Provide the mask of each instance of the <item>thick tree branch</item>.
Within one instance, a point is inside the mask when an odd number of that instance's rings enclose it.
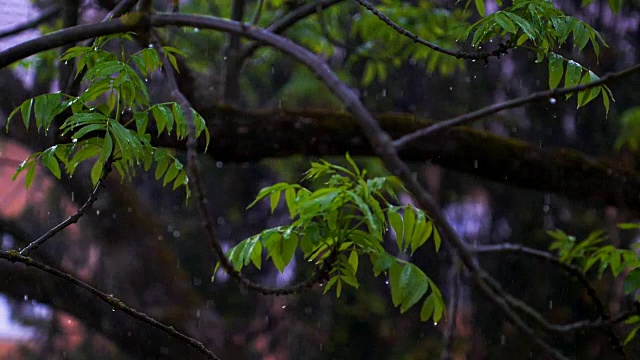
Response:
[[[400,152],[404,160],[420,162],[429,161],[444,167],[505,184],[539,191],[556,193],[572,198],[593,203],[614,205],[640,210],[640,178],[637,173],[624,168],[614,159],[592,159],[577,151],[559,148],[540,148],[519,140],[506,138],[464,127],[444,130],[441,135],[425,141],[412,142]],[[250,111],[224,106],[196,109],[205,117],[212,136],[208,154],[221,161],[242,162],[301,154],[312,156],[343,156],[348,150],[352,155],[369,156],[375,155],[350,115],[336,112],[312,111],[255,110]],[[383,129],[394,138],[434,123],[407,114],[382,114],[376,117]],[[163,136],[154,143],[160,146],[184,148],[184,144]]]

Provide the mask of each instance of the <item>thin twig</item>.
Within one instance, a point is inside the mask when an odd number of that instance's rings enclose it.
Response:
[[[32,258],[20,255],[17,251],[0,251],[0,258],[7,260],[14,263],[19,262],[31,267],[36,268],[62,279],[79,287],[89,292],[111,306],[116,309],[134,318],[161,330],[171,336],[184,342],[191,347],[205,355],[210,359],[219,359],[201,343],[195,339],[175,330],[172,326],[168,326],[151,317],[146,314],[126,305],[119,299],[103,292],[75,277],[68,273],[59,270],[34,260]]]
[[[436,123],[427,127],[401,137],[393,142],[394,147],[399,150],[406,146],[410,142],[426,136],[431,135],[451,127],[465,125],[487,116],[501,111],[507,109],[521,106],[531,102],[557,98],[562,95],[581,91],[607,83],[640,70],[640,63],[618,72],[609,73],[603,76],[598,80],[587,84],[583,84],[571,87],[557,88],[551,90],[536,92],[523,97],[488,106],[469,113]],[[602,91],[607,91],[603,88]]]
[[[489,52],[467,53],[443,48],[422,38],[397,24],[389,18],[372,4],[365,0],[355,0],[361,5],[371,12],[386,24],[401,35],[409,38],[414,42],[428,47],[433,50],[453,57],[471,60],[473,61],[480,60],[488,61],[488,58],[493,57],[500,58],[503,54],[507,54],[510,47],[511,46],[502,44],[496,49]]]
[[[32,29],[49,20],[58,15],[62,8],[61,6],[57,5],[53,5],[46,8],[36,17],[30,20],[20,23],[14,25],[1,31],[0,32],[0,38],[2,38],[10,36],[15,35],[26,30]]]
[[[208,203],[202,184],[202,177],[199,167],[197,151],[197,140],[195,134],[195,124],[193,120],[193,109],[189,101],[179,88],[173,67],[162,51],[162,46],[158,42],[158,37],[156,33],[153,37],[154,46],[160,54],[163,61],[163,68],[172,96],[184,110],[188,128],[187,143],[187,167],[190,173],[190,183],[194,190],[197,206],[201,216],[204,229],[213,250],[225,272],[241,285],[264,295],[286,295],[300,292],[322,282],[326,278],[328,269],[326,265],[320,265],[311,276],[304,280],[291,286],[272,288],[255,283],[245,277],[233,267],[223,250],[213,226],[213,217],[210,213],[207,205]]]
[[[106,185],[106,179],[112,168],[112,159],[109,158],[104,165],[102,174],[89,197],[83,205],[78,209],[76,213],[71,216],[48,231],[36,240],[31,243],[20,251],[20,255],[26,256],[31,251],[36,249],[58,233],[70,225],[78,222],[78,221],[92,206],[97,199],[99,193]]]

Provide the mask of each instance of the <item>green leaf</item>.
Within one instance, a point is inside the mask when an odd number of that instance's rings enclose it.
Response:
[[[475,5],[478,12],[480,16],[485,17],[485,7],[484,0],[475,0]]]
[[[398,212],[401,207],[396,207],[390,206],[387,213],[390,224],[395,233],[397,245],[398,247],[398,251],[402,251],[403,248],[404,230],[403,220],[402,219]]]
[[[598,96],[602,89],[601,85],[584,90],[578,93],[578,108],[582,107],[590,102],[596,97]],[[588,73],[584,75],[580,83],[581,84],[588,84],[600,80],[598,76],[593,73],[592,71],[588,71]]]
[[[270,202],[271,212],[273,213],[275,210],[280,200],[281,195],[281,191],[275,191],[277,192],[272,192],[270,195]]]
[[[170,182],[175,179],[180,171],[182,170],[183,166],[178,160],[175,160],[172,166],[170,166],[164,177],[163,184],[163,186],[165,186]]]
[[[567,87],[572,87],[577,86],[580,81],[581,76],[583,68],[580,64],[577,63],[572,60],[568,60],[567,67],[565,75],[565,80],[564,87],[569,88]],[[566,99],[569,99],[573,94],[569,92],[566,96]]]
[[[631,330],[625,339],[623,343],[625,345],[635,338],[636,333],[637,333],[640,328],[640,326],[636,326]]]
[[[25,185],[27,189],[29,188],[33,181],[35,174],[36,167],[36,163],[34,162],[28,167],[27,172],[25,178]]]
[[[288,187],[285,191],[285,197],[286,203],[290,216],[291,219],[293,219],[297,213],[296,204],[296,192],[294,188],[292,187]]]
[[[385,271],[391,268],[397,261],[391,256],[385,253],[381,253],[377,255],[371,255],[372,259],[374,274],[376,276]]]
[[[414,230],[415,230],[416,216],[415,212],[412,206],[406,206],[403,219],[404,227],[404,237],[406,240],[403,246],[403,250],[406,250],[409,246],[413,238]]]
[[[576,21],[573,28],[574,40],[574,48],[576,45],[580,51],[585,47],[589,40],[589,34],[588,30],[582,22]]]
[[[180,186],[188,186],[188,178],[186,172],[183,170],[181,170],[176,178],[174,182],[173,189],[174,190],[175,190]]]
[[[52,146],[44,151],[41,156],[41,160],[43,164],[57,179],[61,179],[61,173],[59,165],[57,160],[55,156],[56,146]]]
[[[640,290],[640,268],[636,268],[629,272],[624,282],[624,291],[626,295],[636,292],[639,288]]]
[[[640,229],[640,223],[621,223],[616,226],[619,228],[625,230]]]
[[[31,112],[33,103],[33,99],[27,99],[20,107],[21,115],[26,129],[28,129],[31,116]],[[9,119],[7,122],[7,127],[9,123]]]
[[[501,11],[494,13],[494,18],[497,23],[505,30],[509,33],[514,34],[516,33],[517,29],[512,21]]]
[[[250,255],[251,261],[257,269],[261,270],[262,252],[262,248],[263,248],[262,244],[259,240],[259,238],[256,238],[256,240],[253,245],[251,249]]]
[[[360,170],[359,168],[351,157],[348,152],[347,152],[345,156],[347,161],[351,166],[354,170],[354,172],[357,176],[361,176]]]
[[[46,94],[35,97],[33,109],[38,130],[43,129],[47,131],[55,116],[56,116],[67,107],[62,105],[61,93],[54,93],[52,94]]]
[[[549,65],[549,88],[554,90],[558,86],[561,80],[562,76],[564,72],[564,64],[563,57],[552,52],[548,53]]]
[[[158,180],[164,175],[169,165],[170,158],[164,150],[156,150],[155,155],[156,162],[155,179]]]
[[[416,225],[416,229],[411,240],[411,253],[413,254],[418,248],[424,244],[431,235],[433,230],[433,222],[425,220],[424,214],[420,211],[418,218],[419,221]]]
[[[396,263],[391,266],[389,279],[391,287],[392,297],[392,301],[395,307],[400,306],[401,313],[405,312],[421,299],[428,289],[428,278],[421,270],[411,263],[406,264],[402,267]]]
[[[393,302],[394,307],[398,307],[402,301],[402,296],[400,288],[400,275],[403,269],[403,267],[396,262],[398,261],[393,261],[389,269],[389,284],[391,288],[392,304]]]
[[[157,130],[159,136],[163,131],[168,123],[173,123],[173,117],[170,111],[164,106],[160,105],[155,105],[151,110],[156,123]],[[170,130],[168,129],[168,133],[170,134]]]
[[[618,14],[622,6],[622,4],[623,0],[608,0],[609,5],[614,14]]]
[[[352,269],[354,273],[356,273],[358,268],[358,255],[356,249],[352,250],[349,257],[348,262]]]
[[[523,30],[524,34],[532,41],[536,41],[537,37],[536,32],[529,22],[518,15],[514,13],[510,12],[503,12],[507,16]]]
[[[436,227],[437,226],[433,226],[433,235],[435,247],[435,251],[438,252],[441,245],[441,238],[439,232]]]
[[[98,182],[101,176],[103,167],[104,164],[99,161],[96,161],[93,166],[91,170],[91,179],[93,186],[97,185]]]

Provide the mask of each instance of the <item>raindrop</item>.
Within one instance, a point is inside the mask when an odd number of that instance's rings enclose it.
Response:
[[[472,62],[476,62],[476,60],[474,59],[472,59]]]
[[[478,167],[478,160],[474,160],[474,168],[477,169]]]
[[[477,77],[475,74],[473,77],[474,81]]]
[[[553,307],[553,303],[551,299],[549,302],[549,309],[552,309]]]
[[[449,88],[449,91],[452,91],[453,89],[453,88],[451,85]]]
[[[557,100],[555,99],[557,98],[551,97],[549,100],[549,101],[551,104],[555,104]]]
[[[503,333],[501,336],[501,345],[505,345],[506,343],[506,337]]]
[[[75,137],[72,141],[72,143],[77,143],[78,141],[77,137],[76,139]]]
[[[100,216],[98,215],[100,215],[100,210],[96,210],[96,215]]]
[[[216,162],[216,167],[219,168],[223,168],[223,162],[219,161]]]
[[[435,327],[436,326],[438,325],[438,322],[435,322],[433,323]]]
[[[26,302],[28,299],[28,295],[25,294],[23,298]]]
[[[151,49],[155,47],[154,46],[153,44],[149,44],[148,47],[149,48]]]
[[[197,28],[195,28],[192,30],[197,33],[201,30],[200,29],[196,27]]]
[[[115,312],[115,307],[112,307],[112,312]]]
[[[382,97],[386,97],[387,95],[387,89],[383,89],[382,92]]]
[[[285,309],[286,307],[286,305],[284,305],[283,304],[282,309]]]
[[[386,280],[385,283],[386,284],[388,285],[389,284],[389,280]]]
[[[71,194],[71,201],[74,202],[75,194],[73,191]]]
[[[544,213],[548,213],[550,209],[549,205],[544,205],[543,207],[543,211]]]
[[[199,308],[196,312],[196,317],[198,317],[198,319],[201,315],[200,309]]]
[[[67,65],[68,63],[68,61],[65,61],[64,64]]]
[[[176,230],[172,232],[174,233],[173,234],[174,238],[179,238],[180,236],[180,231]]]

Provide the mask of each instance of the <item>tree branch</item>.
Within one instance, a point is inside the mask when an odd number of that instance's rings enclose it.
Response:
[[[512,252],[518,254],[532,256],[550,262],[559,267],[577,280],[584,287],[595,306],[599,319],[595,321],[582,321],[571,324],[561,325],[552,324],[548,322],[538,313],[518,300],[516,302],[518,307],[538,322],[545,330],[557,332],[563,332],[580,330],[592,327],[600,327],[605,326],[615,351],[624,358],[626,357],[621,341],[611,326],[637,313],[635,311],[629,314],[626,314],[619,320],[612,321],[608,312],[605,306],[597,295],[595,290],[579,267],[560,261],[558,258],[547,252],[531,248],[519,244],[503,243],[495,245],[482,245],[474,247],[472,251],[479,253]]]
[[[536,92],[526,96],[501,103],[491,105],[486,107],[463,115],[439,122],[427,127],[406,135],[394,141],[394,145],[397,149],[401,149],[410,142],[434,134],[451,127],[469,124],[479,119],[506,109],[517,107],[533,102],[555,98],[565,94],[573,93],[596,87],[612,81],[640,70],[640,63],[618,72],[609,73],[605,75],[598,80],[587,84],[578,85],[573,87],[557,88],[545,91]]]
[[[343,1],[344,0],[321,0],[316,2],[315,2],[298,7],[272,23],[272,24],[265,29],[272,32],[275,34],[281,34],[296,23],[317,12],[318,7],[323,10],[327,8]],[[238,57],[239,64],[243,64],[245,60],[254,54],[263,44],[259,42],[255,42],[240,50]]]
[[[32,258],[23,256],[14,251],[0,251],[0,258],[7,260],[13,263],[19,262],[27,266],[41,270],[75,285],[89,292],[106,303],[112,306],[113,309],[119,310],[136,319],[165,332],[170,336],[178,339],[186,343],[191,347],[197,350],[211,359],[219,359],[200,342],[176,330],[172,326],[168,326],[143,313],[132,308],[123,303],[120,299],[102,292],[88,284],[76,278],[69,274],[34,260]]]
[[[26,256],[31,251],[36,249],[49,239],[70,225],[78,222],[79,219],[92,207],[93,203],[97,200],[100,190],[106,186],[106,179],[111,171],[112,159],[108,158],[104,165],[103,171],[93,191],[85,203],[78,209],[76,213],[71,216],[48,231],[36,240],[30,243],[20,251],[20,255]]]
[[[461,58],[475,61],[476,60],[481,60],[488,61],[488,57],[495,57],[500,58],[501,55],[506,54],[510,46],[502,44],[496,49],[490,52],[468,53],[460,51],[455,51],[443,48],[435,44],[423,39],[417,35],[411,32],[394,22],[369,2],[365,0],[355,0],[361,5],[371,12],[386,24],[401,35],[409,38],[414,42],[428,47],[433,50],[459,59]]]

